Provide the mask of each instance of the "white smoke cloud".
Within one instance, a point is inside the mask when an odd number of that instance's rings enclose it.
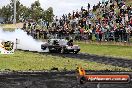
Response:
[[[19,44],[17,44],[17,48],[20,49],[33,51],[37,51],[42,52],[41,48],[41,44],[45,43],[41,41],[38,41],[32,38],[32,36],[27,35],[27,33],[20,29],[16,29],[16,30],[12,32],[6,31],[1,30],[1,27],[0,30],[0,40],[3,41],[3,40],[6,41],[12,41],[16,44],[16,40],[17,38],[19,42]],[[15,48],[16,48],[16,45],[15,45],[14,44]]]

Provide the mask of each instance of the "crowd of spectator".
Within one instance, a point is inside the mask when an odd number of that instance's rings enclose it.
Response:
[[[64,15],[60,18],[59,19],[56,15],[51,25],[48,24],[50,23],[46,23],[45,27],[46,25],[47,30],[39,30],[35,28],[35,23],[31,25],[33,25],[33,27],[31,31],[28,31],[28,34],[33,34],[31,35],[35,37],[33,38],[37,38],[37,36],[42,37],[46,39],[49,34],[60,38],[64,37],[69,36],[75,39],[82,40],[82,39],[89,40],[93,40],[94,37],[97,41],[108,41],[125,42],[129,42],[129,40],[132,35],[132,6],[130,5],[126,5],[126,4],[125,0],[107,0],[109,1],[104,1],[100,2],[96,5],[93,6],[92,10],[90,10],[90,4],[88,4],[87,9],[84,9],[82,6],[80,11],[73,11],[72,13],[66,14],[62,14]],[[28,23],[29,28],[31,27],[30,23]]]

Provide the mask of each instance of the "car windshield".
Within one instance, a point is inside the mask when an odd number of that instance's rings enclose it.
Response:
[[[51,44],[58,43],[59,40],[55,39],[51,39],[47,41],[49,42],[47,43]]]
[[[59,42],[60,45],[67,45],[67,43],[68,41],[64,39],[61,39]]]

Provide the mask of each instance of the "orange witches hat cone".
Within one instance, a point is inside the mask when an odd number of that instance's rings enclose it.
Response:
[[[86,75],[86,73],[84,69],[80,66],[78,66],[78,71],[80,76],[82,76]]]

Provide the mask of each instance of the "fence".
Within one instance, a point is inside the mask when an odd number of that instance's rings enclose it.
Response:
[[[115,35],[114,33],[110,33],[104,34],[106,33],[102,34],[96,34],[88,33],[86,34],[71,34],[65,35],[53,34],[55,35],[49,34],[48,33],[47,38],[61,38],[59,39],[65,38],[70,39],[84,41],[82,40],[96,41],[105,42],[103,41],[107,42],[106,41],[121,42],[125,42],[129,43],[132,42],[132,40],[131,42],[132,38],[131,40],[132,36],[129,35],[131,34],[125,33],[127,34]]]
[[[64,39],[64,38],[68,39],[72,39],[76,41],[76,40],[79,41],[88,41],[103,42],[119,42],[124,43],[122,42],[127,43],[132,43],[132,35],[129,33],[121,33],[117,34],[114,32],[109,32],[101,34],[93,33],[82,33],[84,34],[76,33],[72,34],[62,33],[58,34],[60,33],[41,33],[37,32],[39,33],[27,33],[32,36],[34,37],[32,38],[39,39],[48,39],[55,38]]]

